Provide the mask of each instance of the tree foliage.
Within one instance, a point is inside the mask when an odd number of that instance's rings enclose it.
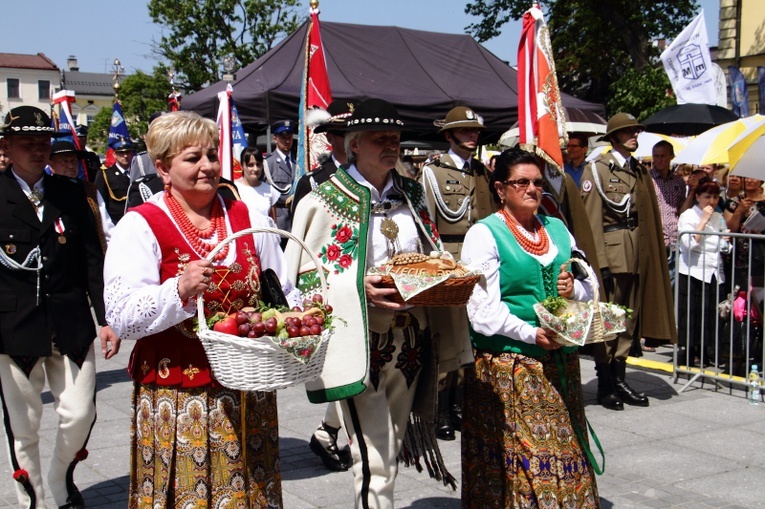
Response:
[[[161,65],[155,67],[152,74],[147,74],[139,70],[122,80],[119,96],[124,116],[126,120],[131,138],[135,140],[142,139],[148,129],[148,118],[155,112],[167,109],[167,97],[172,91],[165,66]],[[89,127],[89,133],[88,144],[100,152],[105,152],[105,144],[109,131],[112,107],[101,109],[96,115]]]
[[[627,76],[630,70],[638,71],[637,75],[658,64],[658,50],[650,42],[662,38],[675,38],[692,19],[697,9],[697,0],[653,0],[645,2],[622,0],[548,0],[545,4],[545,15],[549,28],[558,78],[561,89],[579,98],[610,104],[611,85]],[[511,20],[519,20],[531,4],[528,0],[474,0],[466,5],[466,13],[480,17],[479,21],[468,26],[467,30],[481,43],[499,34],[503,25]],[[654,99],[661,102],[663,93]]]
[[[620,112],[630,112],[640,120],[644,120],[654,113],[666,107],[676,104],[676,100],[672,92],[668,76],[662,67],[647,67],[641,70],[629,69],[610,85],[609,98],[607,104],[607,110],[613,113]]]
[[[148,9],[153,21],[167,28],[167,35],[163,35],[159,42],[154,41],[154,52],[172,65],[183,88],[194,91],[221,79],[224,58],[232,57],[238,69],[248,64],[272,48],[277,40],[293,32],[298,26],[298,17],[295,10],[298,0],[149,0]]]

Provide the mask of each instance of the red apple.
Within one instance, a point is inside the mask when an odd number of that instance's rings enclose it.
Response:
[[[213,326],[213,331],[220,332],[236,336],[238,333],[238,325],[235,320],[232,316],[229,316],[217,322]]]
[[[322,332],[322,328],[320,325],[316,324],[310,327],[311,334],[314,335],[320,335]]]

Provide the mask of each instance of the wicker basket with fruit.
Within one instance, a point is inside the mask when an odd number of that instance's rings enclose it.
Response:
[[[333,309],[325,300],[327,286],[323,271],[319,270],[321,293],[315,294],[311,300],[305,300],[302,307],[286,308],[249,307],[228,315],[221,313],[204,318],[203,294],[198,295],[198,336],[204,348],[217,381],[225,387],[236,390],[259,391],[277,390],[315,379],[322,370],[328,342],[332,333]],[[239,237],[255,233],[275,233],[295,240],[308,252],[317,267],[321,267],[319,260],[304,243],[288,232],[271,228],[250,228],[233,234],[223,241],[207,256],[209,260],[228,243]]]

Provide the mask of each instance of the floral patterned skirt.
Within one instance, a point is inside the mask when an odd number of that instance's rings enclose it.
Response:
[[[464,395],[462,441],[462,508],[545,509],[582,509],[599,508],[600,504],[594,474],[572,425],[572,420],[577,423],[586,441],[586,428],[583,405],[578,353],[564,354],[561,364],[565,372],[567,401],[564,401],[561,374],[552,355],[548,354],[541,360],[514,353],[494,354],[479,350],[476,354],[475,369],[466,373]]]
[[[209,386],[196,388],[134,384],[131,436],[131,458],[129,508],[166,508],[187,509],[203,507],[212,509],[235,508],[245,509],[282,507],[281,476],[280,472],[276,394],[263,392],[247,393]],[[246,448],[242,447],[242,433],[246,436]],[[241,403],[245,394],[244,409]]]

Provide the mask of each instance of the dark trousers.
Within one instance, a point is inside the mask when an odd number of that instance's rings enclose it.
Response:
[[[686,348],[689,353],[688,361],[692,362],[694,357],[699,357],[702,363],[714,360],[714,353],[716,348],[717,304],[722,297],[718,295],[719,284],[714,276],[709,284],[688,275],[678,273],[678,335],[680,344]]]

